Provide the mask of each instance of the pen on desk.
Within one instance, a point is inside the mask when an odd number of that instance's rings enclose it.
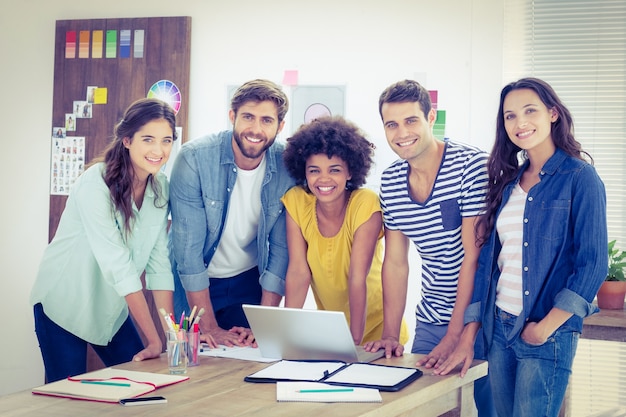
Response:
[[[321,393],[340,392],[352,392],[355,390],[351,388],[340,388],[338,389],[302,389],[297,391],[297,392],[302,393]]]
[[[215,348],[211,348],[209,344],[205,343],[201,343],[201,351],[204,351],[205,349],[209,351],[216,351],[214,350],[222,351],[226,351],[227,349],[227,348],[223,346],[219,346]]]
[[[114,386],[129,387],[132,385],[129,383],[122,383],[105,381],[85,380],[81,380],[81,383],[90,384],[101,385]]]

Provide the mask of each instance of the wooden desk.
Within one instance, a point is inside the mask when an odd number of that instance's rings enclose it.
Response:
[[[266,416],[279,417],[308,417],[333,416],[342,417],[373,416],[418,416],[422,417],[437,416],[458,407],[463,417],[476,417],[473,396],[473,381],[487,374],[487,362],[477,360],[462,380],[457,374],[445,376],[434,376],[424,369],[424,376],[397,393],[381,392],[383,403],[320,403],[276,402],[275,384],[246,383],[242,380],[245,376],[263,368],[269,364],[231,359],[200,357],[200,366],[189,368],[187,381],[157,390],[155,395],[166,396],[168,404],[125,407],[119,405],[33,395],[29,390],[0,397],[0,415],[13,417],[22,416],[139,416],[160,417],[204,415],[230,417]],[[120,365],[119,368],[150,372],[167,373],[166,359],[163,354],[159,359]],[[382,359],[375,363],[412,367],[420,356],[407,354],[400,358]]]
[[[586,317],[583,322],[582,337],[587,339],[606,340],[626,342],[626,309],[614,310],[601,309],[599,313]]]

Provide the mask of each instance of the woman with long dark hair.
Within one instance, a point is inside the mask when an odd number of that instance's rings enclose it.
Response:
[[[505,86],[501,93],[495,143],[488,162],[489,181],[486,211],[477,224],[478,239],[482,245],[472,301],[465,314],[466,327],[457,351],[435,372],[444,374],[463,361],[462,376],[471,363],[475,334],[482,324],[488,353],[489,375],[498,416],[557,416],[564,396],[584,318],[598,311],[592,302],[607,273],[608,265],[606,202],[604,185],[591,164],[592,160],[574,137],[572,116],[549,84],[537,78],[525,78]]]
[[[114,130],[114,138],[105,150],[73,184],[54,238],[46,249],[30,299],[34,307],[35,328],[43,358],[47,381],[51,382],[85,372],[87,345],[91,345],[107,367],[131,360],[140,360],[158,357],[162,352],[162,343],[144,296],[141,276],[145,271],[145,287],[152,292],[157,307],[172,311],[173,278],[168,256],[166,231],[168,216],[168,182],[161,169],[168,159],[175,139],[175,114],[167,104],[155,99],[142,99],[132,103]],[[128,310],[148,341],[145,348],[129,315]]]

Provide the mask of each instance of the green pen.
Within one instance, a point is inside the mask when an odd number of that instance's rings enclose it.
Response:
[[[339,389],[305,389],[299,390],[296,392],[303,393],[317,393],[338,392],[351,392],[355,391],[351,388],[343,388]]]
[[[81,380],[81,383],[90,384],[102,385],[113,386],[129,387],[132,385],[129,383],[125,383],[111,382],[105,381],[85,380]]]

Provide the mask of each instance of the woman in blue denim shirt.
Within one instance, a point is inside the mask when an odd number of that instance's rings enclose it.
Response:
[[[472,360],[474,340],[479,326],[483,326],[489,364],[489,374],[496,408],[499,416],[557,416],[564,396],[584,318],[598,310],[591,304],[608,271],[608,261],[605,188],[594,168],[585,159],[588,155],[574,138],[572,117],[551,87],[540,79],[526,78],[507,85],[501,92],[495,143],[488,162],[489,180],[486,212],[477,225],[478,243],[482,245],[472,301],[465,314],[466,327],[459,345],[453,355],[434,372],[445,375],[462,362],[461,376],[465,374]]]

